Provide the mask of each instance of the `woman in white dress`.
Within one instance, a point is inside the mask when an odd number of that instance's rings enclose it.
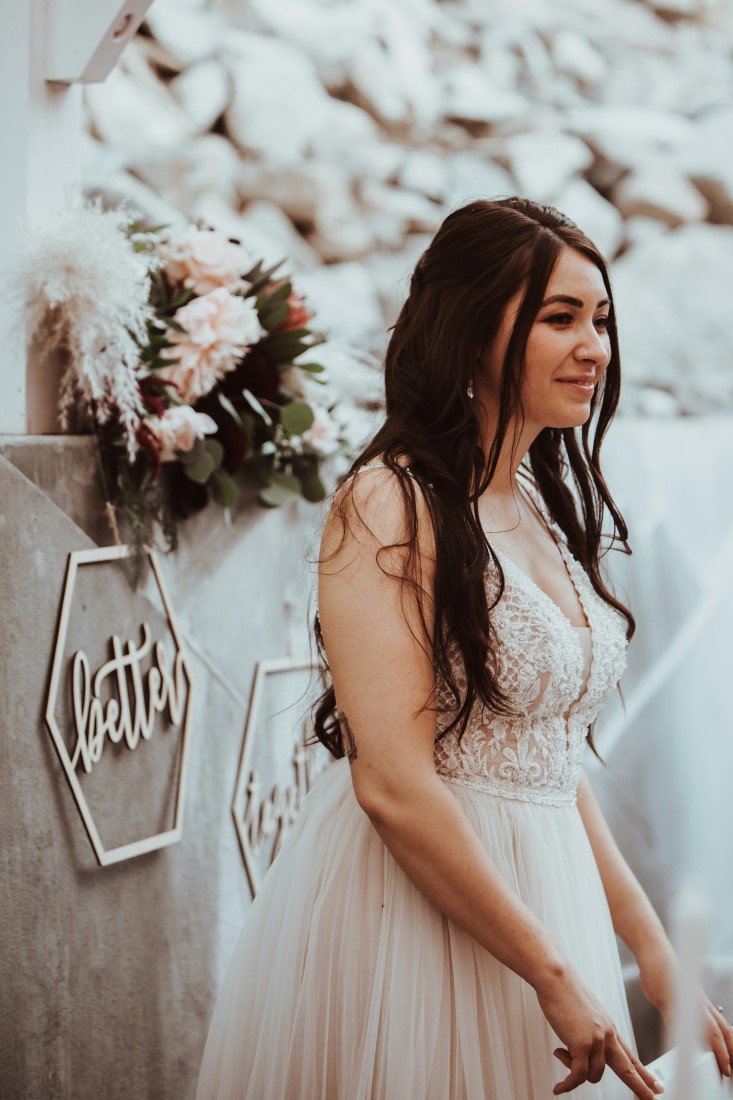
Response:
[[[601,441],[619,400],[620,368],[610,283],[603,259],[585,235],[556,209],[515,198],[471,203],[449,215],[418,264],[385,361],[386,419],[334,494],[322,535],[316,632],[328,685],[314,713],[315,731],[336,758],[317,779],[247,916],[212,1020],[199,1079],[197,1100],[540,1100],[572,1091],[580,1098],[655,1097],[662,1089],[638,1060],[625,994],[615,933],[638,959],[642,990],[667,1018],[673,998],[676,959],[660,922],[609,833],[581,766],[593,723],[623,670],[634,618],[608,590],[601,569],[603,520],[613,526],[611,541],[629,552],[626,528],[598,467]],[[706,998],[706,1033],[722,1071],[730,1073],[733,1031]]]

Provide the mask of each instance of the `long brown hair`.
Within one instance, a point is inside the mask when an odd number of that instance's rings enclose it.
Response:
[[[569,549],[587,571],[596,593],[626,619],[629,640],[636,626],[632,613],[607,589],[600,566],[604,553],[616,543],[629,555],[628,529],[607,487],[600,468],[600,447],[619,400],[621,369],[610,279],[604,257],[576,224],[553,207],[518,197],[475,201],[455,210],[445,219],[413,272],[408,297],[392,330],[384,365],[386,416],[383,424],[354,460],[340,484],[363,464],[382,459],[399,480],[407,522],[406,557],[403,581],[417,593],[420,619],[426,625],[420,595],[415,483],[397,459],[407,456],[429,509],[435,536],[433,662],[454,698],[456,714],[441,735],[458,726],[462,737],[478,697],[489,711],[507,715],[514,713],[500,686],[498,642],[490,615],[504,591],[504,574],[479,521],[478,499],[492,480],[510,423],[522,416],[521,395],[527,341],[556,262],[565,247],[577,249],[599,268],[610,300],[608,330],[612,357],[591,401],[591,414],[581,428],[544,428],[534,440],[523,463],[523,473],[531,479],[548,512],[566,535]],[[525,288],[502,367],[498,424],[488,455],[482,449],[480,427],[467,392],[478,359],[495,341],[507,302]],[[313,707],[314,733],[336,758],[344,753],[318,614],[312,623],[325,689]],[[465,670],[466,689],[460,693],[447,654],[447,642],[453,637]],[[333,505],[345,535],[349,520],[350,481]],[[485,574],[491,557],[499,580],[496,597],[490,605]],[[615,529],[604,548],[602,528],[607,511]]]

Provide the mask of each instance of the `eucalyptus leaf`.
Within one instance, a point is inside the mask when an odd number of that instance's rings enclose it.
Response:
[[[294,365],[299,369],[305,370],[311,373],[321,373],[325,371],[325,367],[319,363],[313,362],[308,362],[306,363],[295,363]]]
[[[301,486],[299,481],[295,476],[277,472],[272,474],[270,484],[261,490],[259,496],[262,502],[272,507],[277,507],[301,496]]]
[[[302,402],[291,402],[281,407],[281,423],[287,434],[299,436],[313,425],[314,419],[314,413],[310,406]]]
[[[327,492],[326,488],[322,482],[316,467],[311,466],[309,469],[301,473],[299,477],[301,485],[303,497],[310,502],[317,502],[325,499]]]
[[[229,508],[235,503],[238,495],[238,489],[236,483],[229,473],[220,467],[214,471],[211,480],[211,487],[213,496],[216,502],[224,508]]]
[[[224,449],[221,443],[216,439],[208,436],[203,442],[204,448],[209,455],[214,464],[214,468],[218,468],[222,463],[224,456]]]
[[[216,463],[209,451],[204,449],[194,462],[187,464],[184,468],[186,474],[190,480],[202,485],[207,483],[216,468]]]

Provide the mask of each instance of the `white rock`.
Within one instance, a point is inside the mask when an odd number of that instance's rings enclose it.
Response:
[[[495,123],[523,118],[530,113],[530,105],[524,97],[516,92],[499,87],[493,83],[481,66],[471,62],[461,62],[448,70],[443,76],[441,89],[442,113],[445,117],[462,121],[482,123]]]
[[[237,187],[240,171],[240,159],[234,147],[221,135],[210,133],[195,138],[171,150],[159,149],[149,150],[146,156],[139,155],[133,162],[135,173],[150,186],[171,199],[183,210],[190,211],[201,195],[213,194],[232,207],[237,206]]]
[[[730,342],[730,287],[733,283],[733,227],[711,225],[688,225],[665,233],[624,254],[614,265],[613,277],[624,366],[631,377],[674,390],[690,412],[733,407],[733,377]]]
[[[593,162],[593,155],[585,142],[576,137],[562,133],[542,130],[526,132],[507,139],[507,156],[520,193],[539,202],[551,202],[555,194],[577,173],[586,169]]]
[[[446,156],[422,149],[414,149],[403,153],[403,161],[397,172],[398,183],[410,190],[418,192],[436,201],[443,201],[448,189],[448,169]]]
[[[662,14],[676,16],[690,16],[692,17],[704,14],[710,6],[707,0],[650,0],[651,6],[658,12]]]
[[[313,161],[305,161],[285,172],[260,161],[241,161],[239,167],[237,189],[243,203],[259,199],[269,199],[278,204],[293,221],[313,225],[323,201],[332,201],[334,191],[342,192],[348,202],[351,194],[349,177],[328,163]]]
[[[234,81],[234,96],[226,115],[227,129],[240,148],[261,155],[272,165],[287,169],[299,164],[314,139],[330,130],[344,142],[372,139],[376,136],[376,128],[367,114],[351,105],[332,99],[323,88],[312,61],[301,50],[283,41],[241,31],[231,33],[229,44],[232,53],[231,70]]]
[[[358,346],[367,346],[383,337],[384,326],[378,295],[373,282],[363,265],[355,261],[325,266],[299,276],[298,285],[308,297],[309,302],[318,315],[319,326],[324,328],[333,335],[334,339]]]
[[[707,215],[708,205],[698,189],[685,177],[675,172],[673,166],[663,161],[659,161],[632,172],[622,180],[615,190],[613,196],[614,204],[626,218],[638,215],[656,219],[671,227],[694,221],[703,221]]]
[[[189,119],[195,132],[203,133],[209,130],[225,110],[228,105],[231,94],[231,81],[225,68],[218,60],[210,59],[190,66],[170,83],[169,88]]]
[[[383,6],[383,19],[379,35],[368,38],[356,52],[350,66],[351,80],[361,99],[375,116],[388,124],[407,122],[430,125],[437,119],[440,107],[439,89],[432,72],[432,58],[427,39],[397,5]]]
[[[383,182],[396,178],[404,159],[405,153],[403,146],[396,142],[374,140],[371,134],[371,128],[360,140],[345,140],[343,134],[334,126],[321,131],[311,144],[311,154],[321,163],[327,162],[331,171],[337,171],[358,179],[366,178]],[[362,110],[347,103],[341,103],[341,107],[355,111],[361,120],[365,115]]]
[[[155,0],[146,15],[146,21],[155,37],[182,66],[213,56],[226,40],[228,28],[216,11],[209,8],[204,9],[196,0]]]
[[[365,180],[360,188],[360,196],[367,209],[387,214],[398,219],[404,226],[404,232],[434,232],[442,218],[443,212],[442,208],[420,194],[394,187],[388,187],[370,180]]]
[[[582,179],[574,179],[559,191],[553,204],[576,223],[579,227],[593,242],[608,261],[612,259],[623,239],[623,220],[616,208],[604,199],[592,186]]]
[[[708,200],[712,220],[725,223],[733,223],[733,108],[725,107],[708,113],[699,120],[685,145],[679,152],[678,163],[694,181]]]
[[[693,127],[693,123],[676,112],[644,107],[640,105],[586,107],[569,110],[564,120],[564,129],[583,137],[609,161],[630,168],[642,165],[652,156],[678,153],[689,138]]]
[[[154,79],[150,71],[144,77],[137,54],[132,49],[124,61],[114,67],[104,83],[84,85],[84,99],[91,127],[98,138],[124,153],[131,159],[151,151],[166,152],[184,143],[194,130],[185,113],[162,84]]]
[[[630,248],[634,248],[642,245],[668,231],[668,227],[659,219],[642,216],[633,216],[625,220],[624,227],[624,244]]]
[[[447,181],[444,199],[447,206],[453,208],[475,198],[489,198],[508,197],[517,191],[511,175],[493,161],[476,152],[466,151],[447,156]]]
[[[419,259],[432,240],[431,235],[421,235],[415,234],[407,237],[403,248],[397,252],[387,252],[371,253],[363,262],[366,269],[373,280],[379,295],[385,325],[388,329],[395,321],[408,293],[411,275]]]
[[[585,35],[570,29],[563,29],[554,36],[551,47],[552,57],[559,71],[585,84],[596,85],[604,79],[608,70],[607,62]]]

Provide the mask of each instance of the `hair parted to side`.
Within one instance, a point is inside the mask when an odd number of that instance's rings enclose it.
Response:
[[[384,363],[386,417],[380,428],[357,456],[335,492],[334,509],[342,524],[342,541],[357,516],[348,476],[365,463],[383,459],[397,478],[404,505],[406,540],[398,544],[405,566],[400,579],[416,599],[420,622],[425,623],[417,546],[418,508],[416,492],[421,492],[433,526],[435,545],[433,660],[455,702],[455,715],[442,734],[458,726],[462,737],[477,699],[490,711],[506,715],[514,713],[499,684],[498,641],[490,616],[504,589],[504,574],[479,521],[478,499],[490,483],[511,423],[520,420],[526,344],[555,264],[566,246],[580,251],[599,268],[611,303],[608,328],[612,357],[591,401],[591,414],[581,428],[544,428],[533,442],[521,469],[567,538],[570,551],[587,570],[596,593],[626,619],[629,640],[636,626],[632,613],[607,589],[599,565],[606,550],[617,544],[629,555],[628,529],[606,485],[600,466],[601,446],[620,396],[620,361],[610,277],[603,256],[584,233],[556,208],[517,197],[473,201],[448,215],[414,269],[407,298],[392,331]],[[478,359],[494,342],[508,301],[523,289],[523,295],[503,362],[497,430],[488,454],[483,451],[479,424],[467,393]],[[313,626],[325,690],[313,706],[314,733],[336,758],[344,754],[320,623],[316,615]],[[466,689],[460,693],[445,649],[452,636],[465,670]],[[499,581],[495,599],[490,605],[485,574],[491,560]],[[614,523],[608,546],[602,547],[604,516]],[[420,488],[397,460],[407,456]]]

